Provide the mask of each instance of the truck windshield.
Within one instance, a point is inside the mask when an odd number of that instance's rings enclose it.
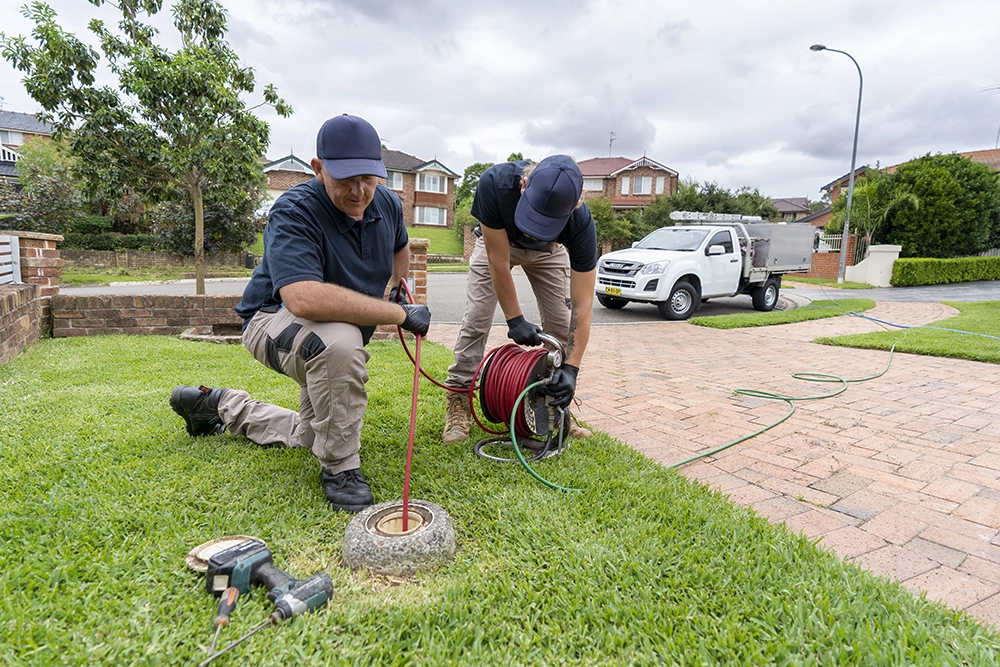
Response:
[[[664,227],[655,231],[640,241],[635,248],[681,251],[695,251],[708,235],[709,230]]]

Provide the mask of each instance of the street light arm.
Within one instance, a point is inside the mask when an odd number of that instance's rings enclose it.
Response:
[[[814,51],[820,51],[824,50],[843,54],[852,60],[857,70],[859,77],[859,89],[855,128],[851,164],[849,178],[849,184],[846,214],[841,243],[841,252],[838,276],[838,283],[843,283],[846,270],[846,257],[848,242],[851,209],[853,198],[853,192],[855,176],[857,148],[860,120],[860,116],[863,88],[863,76],[860,66],[853,56],[844,51],[830,48],[819,44],[815,44],[809,48]]]

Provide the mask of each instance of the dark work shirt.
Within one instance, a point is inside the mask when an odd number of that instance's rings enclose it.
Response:
[[[279,197],[271,209],[264,233],[264,255],[261,263],[254,272],[236,309],[246,323],[257,311],[276,312],[281,306],[280,288],[299,281],[315,281],[334,284],[380,299],[393,272],[394,254],[407,246],[408,237],[398,196],[378,184],[372,203],[365,209],[363,220],[355,221],[334,206],[323,186],[314,178],[287,191]],[[365,344],[370,340],[375,326],[360,326]]]
[[[514,222],[514,213],[521,195],[521,175],[527,165],[527,161],[497,163],[485,171],[479,179],[471,211],[472,215],[483,225],[492,229],[505,229],[511,243],[520,248],[524,247],[518,241],[524,237]],[[574,210],[565,227],[555,241],[565,246],[569,254],[571,270],[587,273],[596,267],[597,259],[596,227],[591,214],[585,203]]]

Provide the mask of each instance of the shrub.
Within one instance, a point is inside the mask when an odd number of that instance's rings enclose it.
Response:
[[[956,283],[989,280],[1000,280],[1000,257],[969,257],[952,259],[906,258],[897,259],[894,263],[890,283],[897,287]]]

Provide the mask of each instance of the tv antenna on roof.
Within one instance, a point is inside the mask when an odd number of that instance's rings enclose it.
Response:
[[[1000,86],[991,86],[989,87],[981,88],[981,92],[985,92],[988,94],[1000,94]],[[1000,148],[1000,128],[998,128],[998,132],[997,137],[995,144],[995,149]]]
[[[617,138],[615,132],[611,131],[610,133],[609,148],[609,159],[612,155],[612,145],[615,139]]]

